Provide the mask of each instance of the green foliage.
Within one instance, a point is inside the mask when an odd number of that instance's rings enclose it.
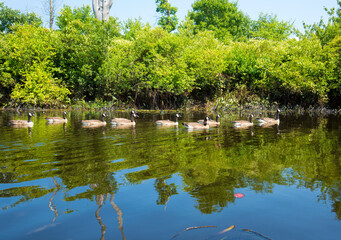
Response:
[[[15,34],[5,34],[5,40],[8,41],[8,46],[10,50],[9,55],[5,64],[11,71],[13,75],[16,79],[16,81],[20,81],[20,76],[29,69],[35,63],[41,63],[45,62],[47,66],[53,66],[52,61],[54,57],[55,53],[55,46],[58,40],[57,39],[58,35],[53,32],[51,32],[47,29],[42,27],[37,27],[27,24],[23,24],[25,25],[15,27]]]
[[[65,5],[62,9],[58,17],[57,18],[56,24],[60,30],[65,31],[67,31],[69,27],[70,27],[72,22],[78,20],[79,22],[76,26],[78,30],[82,32],[82,33],[86,33],[89,28],[93,28],[92,23],[95,22],[95,18],[89,5],[80,7],[81,8],[75,8],[73,9],[69,6]]]
[[[151,29],[146,27],[137,33],[135,41],[129,41],[121,39],[114,40],[110,46],[108,54],[101,71],[104,89],[110,90],[103,95],[110,97],[114,96],[119,98],[123,97],[132,99],[137,103],[143,100],[149,106],[158,106],[163,101],[167,106],[176,99],[183,99],[190,94],[201,100],[214,97],[220,91],[223,86],[223,80],[222,73],[224,69],[224,46],[209,32],[200,33],[194,36],[185,36],[181,34],[174,35],[160,28]]]
[[[289,36],[293,33],[294,33],[293,24],[293,23],[278,20],[276,15],[263,14],[259,14],[259,19],[256,21],[252,21],[251,26],[251,33],[250,31],[251,38],[258,39],[262,39],[280,41],[287,40]]]
[[[20,12],[7,8],[0,2],[0,21],[11,15],[10,21],[1,21],[4,32],[0,34],[0,103],[9,105],[16,101],[37,104],[52,104],[52,99],[56,99],[56,105],[67,99],[66,94],[61,93],[61,100],[51,95],[46,99],[37,93],[32,97],[28,91],[46,82],[62,84],[56,91],[63,92],[65,87],[70,91],[71,102],[88,101],[114,101],[133,104],[146,108],[169,107],[179,107],[189,102],[198,100],[202,102],[215,100],[228,103],[227,96],[233,96],[232,103],[249,104],[251,100],[258,103],[274,102],[286,105],[322,105],[329,102],[329,106],[338,107],[341,95],[340,76],[340,57],[341,2],[338,1],[340,8],[328,10],[330,17],[327,25],[322,22],[306,28],[306,33],[300,35],[299,40],[288,39],[293,32],[292,23],[278,20],[276,15],[261,14],[258,20],[252,21],[238,9],[237,3],[226,0],[198,0],[194,2],[186,20],[172,33],[177,23],[170,16],[175,17],[176,11],[166,0],[157,0],[158,11],[162,16],[159,23],[161,27],[152,28],[149,24],[143,24],[140,19],[130,20],[120,23],[114,18],[110,18],[108,22],[96,20],[89,5],[74,9],[65,5],[55,23],[60,28],[54,32],[38,26],[40,21],[25,19]],[[245,98],[237,96],[239,92],[248,94],[239,94]]]
[[[337,3],[339,7],[340,8],[336,9],[335,8],[329,9],[325,8],[325,11],[328,13],[329,17],[328,22],[326,23],[321,19],[319,23],[317,23],[310,25],[304,24],[305,32],[304,36],[307,37],[312,37],[317,36],[320,40],[322,44],[322,45],[326,45],[336,37],[341,35],[341,1],[337,0]]]
[[[60,80],[53,78],[52,74],[47,66],[41,63],[34,64],[28,69],[23,74],[24,78],[23,83],[17,83],[14,87],[11,98],[18,103],[22,103],[30,105],[39,106],[52,106],[67,102],[68,100],[67,95],[70,94],[69,90],[62,86]]]
[[[225,68],[224,55],[225,50],[225,46],[215,38],[211,32],[205,31],[207,32],[201,32],[192,38],[188,39],[183,53],[184,58],[185,58],[188,70],[188,74],[195,80],[194,91],[193,93],[195,98],[202,100],[206,98],[212,99],[214,97],[224,88],[224,84],[225,80],[222,74]]]
[[[15,84],[15,80],[12,77],[11,73],[11,69],[7,66],[6,65],[10,51],[9,45],[7,40],[6,40],[4,35],[0,35],[0,104],[3,103],[7,102],[9,100],[9,96]]]
[[[67,100],[67,95],[69,91],[61,86],[59,87],[61,83],[52,76],[57,70],[53,64],[55,53],[55,47],[57,44],[57,34],[41,27],[37,27],[26,24],[23,25],[17,25],[12,29],[16,30],[11,34],[6,34],[4,37],[6,44],[4,49],[8,56],[2,56],[3,61],[1,75],[1,85],[7,88],[6,95],[12,97],[10,98],[18,104],[21,103],[37,105],[56,105]]]
[[[161,26],[161,27],[169,32],[171,32],[176,29],[178,23],[178,19],[176,15],[177,9],[176,7],[172,7],[169,2],[169,0],[156,0],[157,7],[156,12],[161,14],[161,16],[158,21],[159,26]]]
[[[181,55],[183,48],[183,44],[180,37],[171,34],[160,28],[151,29],[146,27],[137,32],[135,41],[131,41],[120,39],[114,40],[111,45],[106,59],[101,72],[103,76],[103,82],[106,86],[105,88],[111,91],[106,93],[106,96],[123,96],[133,99],[138,102],[141,98],[150,106],[155,106],[158,97],[163,96],[174,96],[182,95],[190,91],[194,81],[187,73],[187,66],[185,60]]]
[[[330,106],[336,108],[340,108],[341,106],[341,36],[337,36],[339,37],[336,37],[330,42],[328,44],[324,49],[324,53],[326,56],[326,63],[330,69],[329,73],[329,78],[328,86],[329,90],[328,97],[330,101]]]
[[[96,95],[100,95],[99,86],[96,81],[98,77],[98,71],[102,64],[105,57],[108,45],[111,39],[119,35],[119,27],[116,19],[111,18],[106,22],[97,20],[93,15],[90,6],[85,6],[73,9],[65,5],[57,19],[56,25],[61,29],[59,38],[60,42],[58,46],[55,64],[61,71],[58,77],[66,82],[67,87],[72,92],[72,97],[80,99],[84,97],[94,98]]]
[[[0,2],[0,32],[5,32],[5,33],[14,31],[10,28],[16,24],[21,25],[27,23],[36,26],[41,26],[42,22],[41,18],[34,13],[22,13],[18,10],[14,10],[5,6],[3,2]]]
[[[247,85],[249,89],[256,92],[263,97],[268,97],[283,104],[289,105],[292,103],[306,105],[323,104],[326,100],[328,88],[327,83],[327,79],[328,68],[324,60],[321,44],[318,40],[310,40],[306,39],[300,41],[292,40],[288,40],[284,42],[262,41],[253,40],[247,43],[235,43],[230,45],[230,48],[226,56],[227,68],[225,74],[229,76],[233,84],[243,84]]]
[[[149,24],[145,25],[142,21],[141,19],[137,19],[131,20],[133,19],[128,19],[128,20],[122,23],[122,26],[123,38],[127,40],[135,40],[136,36],[136,34],[140,31],[145,27],[150,27]]]
[[[214,31],[216,37],[221,40],[227,40],[231,38],[235,40],[248,38],[249,32],[250,19],[240,11],[239,11],[237,6],[237,2],[231,2],[228,0],[196,0],[192,5],[192,11],[190,11],[188,15],[190,19],[192,19],[199,30],[210,30]]]

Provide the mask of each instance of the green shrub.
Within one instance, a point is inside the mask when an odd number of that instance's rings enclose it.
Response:
[[[25,79],[22,84],[21,82],[16,84],[11,95],[12,99],[17,103],[21,103],[29,105],[40,106],[55,106],[69,101],[67,95],[70,94],[69,90],[62,86],[60,80],[53,78],[52,74],[47,67],[42,64],[35,64],[23,74]]]

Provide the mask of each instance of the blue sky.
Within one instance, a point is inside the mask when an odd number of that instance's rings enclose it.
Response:
[[[293,21],[296,28],[303,31],[302,23],[303,21],[309,24],[318,22],[321,18],[327,19],[327,15],[324,10],[324,6],[328,8],[337,7],[337,0],[238,0],[238,8],[253,19],[257,19],[260,13],[276,14],[280,20]],[[156,25],[158,16],[156,12],[156,7],[155,0],[115,0],[109,15],[117,17],[122,21],[131,18],[137,18],[141,17],[143,22],[149,22],[152,26]],[[48,0],[0,0],[4,2],[6,6],[14,9],[18,9],[23,12],[34,12],[39,14],[45,19],[47,19],[43,9],[44,2],[50,1]],[[180,20],[183,20],[189,11],[194,0],[170,0],[170,3],[174,6],[178,7],[178,12],[177,14]],[[88,5],[92,6],[92,0],[55,0],[61,3],[60,6],[64,4],[74,7],[79,7],[83,5]]]

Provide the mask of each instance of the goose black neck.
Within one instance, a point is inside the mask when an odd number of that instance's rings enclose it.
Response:
[[[175,116],[175,123],[178,123],[178,116]]]
[[[130,118],[131,118],[131,122],[134,122],[134,113],[131,113]]]
[[[219,122],[219,116],[217,114],[216,118],[216,122]]]
[[[31,122],[31,115],[28,115],[28,122]]]
[[[205,127],[207,124],[207,119],[205,118],[203,123]]]
[[[249,119],[250,123],[252,123],[252,116],[251,114]]]
[[[277,111],[276,116],[276,120],[279,120],[279,111]]]
[[[103,114],[102,116],[102,122],[106,121],[105,120],[105,116]]]
[[[66,119],[66,115],[64,111],[63,114],[63,119]]]

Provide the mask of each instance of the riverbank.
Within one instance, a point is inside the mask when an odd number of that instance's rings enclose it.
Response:
[[[341,115],[341,109],[331,109],[324,107],[311,107],[305,108],[301,106],[280,106],[276,104],[261,104],[257,102],[255,103],[249,103],[241,105],[239,104],[230,104],[218,102],[208,101],[205,103],[201,103],[188,101],[185,105],[179,108],[169,109],[146,109],[137,107],[132,104],[128,104],[108,102],[97,102],[91,101],[87,102],[83,101],[82,102],[68,106],[64,105],[52,108],[47,108],[28,106],[13,108],[0,108],[0,111],[14,111],[18,112],[29,111],[41,112],[48,111],[86,111],[109,112],[125,112],[134,109],[142,113],[158,113],[163,114],[179,112],[204,112],[208,114],[220,114],[224,115],[233,114],[239,114],[243,113],[245,114],[252,113],[255,115],[260,115],[264,113],[275,112],[278,108],[284,113],[288,113],[318,115]]]

